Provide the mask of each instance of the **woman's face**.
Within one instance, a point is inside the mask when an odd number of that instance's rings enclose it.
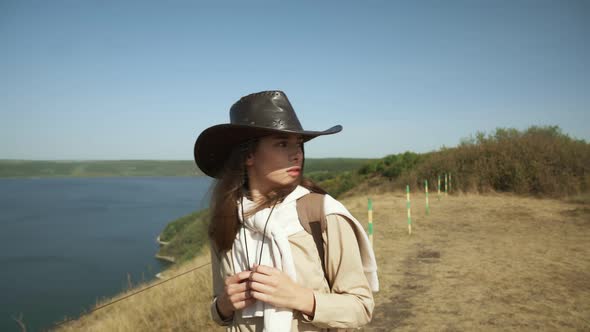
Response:
[[[246,160],[246,165],[248,172],[250,190],[256,190],[262,193],[267,193],[273,189],[292,185],[300,181],[302,171],[303,155],[303,139],[299,135],[293,134],[277,134],[259,139],[256,149]]]

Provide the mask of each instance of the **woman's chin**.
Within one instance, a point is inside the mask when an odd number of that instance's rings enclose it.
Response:
[[[275,188],[278,189],[290,187],[297,185],[301,182],[301,178],[300,176],[294,177],[289,176],[287,177],[283,177],[279,180],[275,182],[276,186]]]

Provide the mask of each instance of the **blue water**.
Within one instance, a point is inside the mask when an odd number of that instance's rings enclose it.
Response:
[[[98,300],[126,289],[129,275],[133,283],[150,280],[165,267],[165,263],[156,260],[153,255],[159,250],[155,238],[170,221],[207,206],[206,195],[211,179],[198,177],[168,177],[164,178],[20,179],[0,179],[0,331],[21,331],[12,317],[18,317],[21,313],[28,330],[33,331],[50,328],[53,323],[66,317],[78,316],[83,310],[89,310]]]

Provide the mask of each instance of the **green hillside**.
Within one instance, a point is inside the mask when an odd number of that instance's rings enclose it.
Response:
[[[553,196],[574,195],[590,191],[590,145],[586,141],[570,137],[557,126],[532,126],[525,130],[519,130],[512,128],[498,128],[490,133],[478,132],[473,136],[462,139],[457,147],[448,148],[444,147],[436,151],[421,154],[407,151],[403,153],[389,155],[383,158],[369,162],[354,171],[345,172],[320,182],[323,188],[336,197],[360,185],[371,187],[378,186],[388,190],[403,190],[407,184],[414,190],[424,188],[424,181],[428,180],[431,191],[436,190],[439,175],[444,186],[444,175],[449,174],[452,179],[451,190],[465,192],[511,192],[519,194],[530,194],[538,196]]]

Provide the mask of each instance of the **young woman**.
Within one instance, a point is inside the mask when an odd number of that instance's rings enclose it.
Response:
[[[340,125],[324,131],[307,131],[303,129],[286,95],[281,91],[265,91],[244,96],[230,108],[230,124],[217,125],[202,131],[195,144],[194,154],[196,163],[204,173],[216,179],[210,207],[211,215],[209,233],[211,240],[213,291],[211,318],[231,331],[321,331],[359,327],[370,321],[374,305],[372,292],[378,290],[377,268],[373,252],[363,228],[344,206],[310,181],[303,178],[304,160],[303,143],[321,135],[333,134],[342,130]],[[297,201],[311,192],[325,194],[322,198],[326,224],[320,243],[314,242],[314,237],[303,228],[297,208]]]

